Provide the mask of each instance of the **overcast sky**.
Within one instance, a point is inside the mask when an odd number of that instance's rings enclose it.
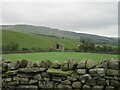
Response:
[[[41,26],[46,26],[60,29],[65,30],[72,31],[80,33],[87,33],[101,35],[103,36],[116,37],[118,36],[118,3],[116,2],[6,2],[2,4],[2,24],[29,24]]]

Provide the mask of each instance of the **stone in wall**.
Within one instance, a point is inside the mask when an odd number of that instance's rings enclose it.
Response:
[[[105,72],[104,68],[97,68],[93,69],[90,69],[89,71],[90,75],[95,76],[105,76]]]
[[[68,61],[67,63],[66,61],[62,63],[61,68],[64,72],[65,71],[69,70],[69,66]]]
[[[76,72],[81,75],[84,74],[88,73],[87,72],[86,69],[77,69],[77,71]]]
[[[72,83],[72,87],[76,89],[77,88],[78,89],[82,87],[82,83],[79,81],[74,82]]]
[[[22,60],[19,65],[20,68],[24,68],[28,66],[27,65],[29,61],[26,60]]]
[[[119,66],[119,61],[117,60],[112,59],[108,61],[108,67],[112,69],[119,69],[120,65]]]
[[[68,61],[69,69],[70,70],[75,70],[77,67],[77,61],[74,59],[72,59]]]
[[[60,68],[61,64],[60,62],[56,61],[52,63],[51,67],[58,69]]]
[[[18,72],[29,73],[31,73],[42,72],[46,70],[46,68],[41,68],[43,67],[40,68],[35,67],[31,68],[22,68],[18,69]]]
[[[88,60],[86,63],[86,68],[89,69],[94,68],[96,65],[92,60]]]
[[[108,68],[108,61],[110,60],[105,60],[107,59],[104,60],[99,63],[99,67],[102,68]]]
[[[86,61],[87,63],[86,59],[84,59],[79,62],[81,63],[78,63],[77,68],[80,69],[85,69],[86,67]]]

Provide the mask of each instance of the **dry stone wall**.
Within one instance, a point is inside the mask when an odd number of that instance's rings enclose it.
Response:
[[[53,90],[59,89],[64,90],[62,89],[75,90],[120,90],[120,61],[112,59],[110,60],[104,60],[98,64],[97,65],[91,60],[83,60],[78,63],[77,61],[73,59],[62,63],[58,62],[59,61],[52,62],[48,60],[40,61],[35,62],[35,63],[25,60],[13,62],[5,60],[2,60],[2,90],[45,90],[49,89]]]

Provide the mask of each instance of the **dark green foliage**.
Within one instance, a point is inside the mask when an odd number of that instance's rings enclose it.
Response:
[[[118,46],[119,47],[115,47],[113,50],[114,53],[117,53],[115,52],[120,53],[120,47]]]
[[[119,51],[118,52],[118,47],[114,47],[105,45],[95,45],[95,44],[91,42],[85,43],[86,42],[83,43],[78,47],[80,51],[87,52],[91,52],[89,51],[96,52],[101,52],[105,53],[109,52],[114,53],[118,53]]]
[[[2,50],[5,51],[17,51],[19,46],[18,43],[12,42],[9,43],[5,45],[3,45]]]
[[[91,43],[83,43],[79,46],[79,50],[87,52],[88,51],[94,51],[95,47],[95,44],[90,42]]]
[[[37,50],[37,48],[36,47],[32,47],[31,50]]]
[[[23,47],[22,50],[23,51],[30,50],[27,48]]]

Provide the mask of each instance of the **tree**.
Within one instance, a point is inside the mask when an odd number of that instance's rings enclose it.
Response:
[[[98,45],[98,46],[95,47],[95,51],[100,52],[102,52],[102,47]]]
[[[120,52],[120,48],[119,47],[115,47],[114,49],[113,47],[113,52],[115,53],[119,53]]]
[[[79,46],[79,50],[86,52],[89,51],[94,51],[95,49],[95,44],[91,42],[87,42],[89,43],[83,43]]]
[[[30,50],[28,48],[24,47],[23,46],[22,51]]]
[[[37,50],[37,48],[36,47],[32,47],[31,50]]]
[[[2,51],[9,51],[9,49],[8,45],[3,45],[2,47]]]
[[[2,48],[3,50],[4,51],[17,51],[19,46],[19,44],[14,42],[11,42],[5,45],[4,44]]]
[[[89,51],[94,51],[95,49],[95,44],[91,42],[87,43],[88,52]]]
[[[102,48],[102,52],[108,52],[107,47],[105,44]]]
[[[113,52],[113,48],[109,46],[107,48],[108,53],[109,52]]]
[[[80,51],[87,51],[87,49],[85,44],[82,44],[78,47]]]

